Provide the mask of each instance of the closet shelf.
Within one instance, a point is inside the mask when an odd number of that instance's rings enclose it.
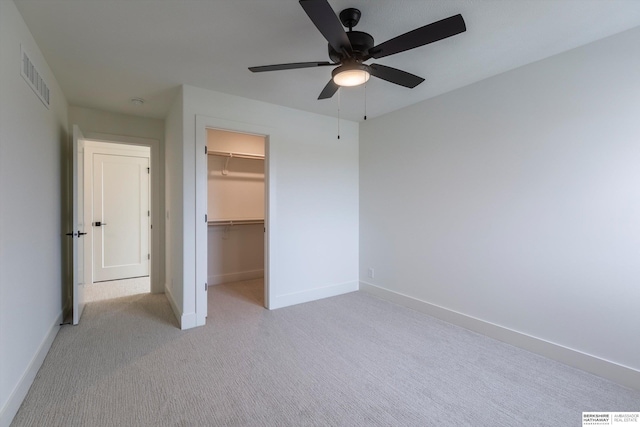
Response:
[[[246,153],[234,152],[212,151],[208,151],[207,154],[210,155],[223,157],[234,158],[252,159],[259,160],[264,160],[266,156],[256,154]]]
[[[232,219],[216,220],[212,220],[208,221],[208,225],[213,226],[226,226],[241,225],[260,224],[264,224],[264,219],[258,218],[254,219]]]

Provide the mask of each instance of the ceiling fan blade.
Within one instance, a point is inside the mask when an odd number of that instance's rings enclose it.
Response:
[[[299,2],[311,20],[336,52],[346,52],[350,54],[353,50],[349,39],[340,21],[327,1],[328,0],[300,0]]]
[[[331,79],[324,88],[320,94],[318,98],[318,100],[331,98],[337,91],[340,87],[338,85],[334,83],[333,79]]]
[[[419,47],[431,43],[435,42],[466,31],[466,26],[464,20],[460,14],[459,14],[424,26],[396,37],[380,44],[374,47],[369,50],[369,56],[377,59],[383,57]]]
[[[407,72],[394,68],[378,64],[371,64],[369,67],[371,75],[396,84],[409,88],[413,88],[422,83],[425,79]]]
[[[324,61],[322,62],[308,62],[292,63],[269,65],[263,66],[249,67],[249,70],[253,72],[260,72],[273,71],[293,69],[308,68],[325,66],[336,65],[329,62]]]

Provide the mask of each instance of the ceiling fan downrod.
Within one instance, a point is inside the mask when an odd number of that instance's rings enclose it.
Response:
[[[353,27],[357,25],[361,17],[361,11],[357,9],[353,8],[347,8],[340,12],[339,17],[342,24],[349,29],[349,32],[351,32]]]

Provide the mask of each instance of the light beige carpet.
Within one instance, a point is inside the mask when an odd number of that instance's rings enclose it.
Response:
[[[13,426],[493,426],[581,426],[581,411],[640,411],[640,393],[586,373],[359,292],[273,311],[262,308],[260,281],[215,286],[209,289],[209,315],[206,326],[180,332],[165,296],[147,294],[89,303],[79,326],[62,328],[14,421]]]
[[[93,283],[85,285],[85,302],[87,303],[128,296],[142,294],[150,292],[150,280],[149,276],[142,277]]]

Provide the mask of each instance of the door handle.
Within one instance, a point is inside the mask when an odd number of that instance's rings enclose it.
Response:
[[[88,233],[84,233],[79,231],[76,233],[72,232],[70,233],[66,233],[67,236],[75,237],[79,237],[83,235],[85,235]]]
[[[94,226],[98,227],[99,226],[104,226],[108,224],[98,221],[96,222],[94,222]]]

